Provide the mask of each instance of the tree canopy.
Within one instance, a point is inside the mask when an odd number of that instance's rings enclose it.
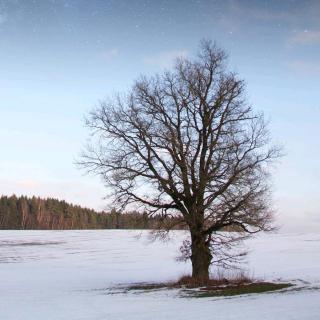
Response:
[[[193,276],[206,279],[209,275],[209,266],[222,244],[231,242],[222,240],[216,233],[228,227],[232,227],[246,234],[254,233],[263,230],[269,230],[272,226],[272,213],[270,209],[270,196],[268,179],[270,163],[280,156],[279,148],[271,145],[268,129],[262,113],[254,112],[246,98],[244,81],[227,69],[225,52],[209,41],[203,41],[198,55],[195,59],[182,58],[177,60],[173,69],[151,77],[142,77],[136,81],[130,91],[102,103],[90,113],[86,123],[93,133],[93,142],[83,155],[82,165],[89,170],[101,175],[107,187],[113,190],[114,203],[123,208],[135,206],[135,208],[146,211],[151,215],[157,213],[179,217],[189,227],[191,238],[189,246],[193,269]]]

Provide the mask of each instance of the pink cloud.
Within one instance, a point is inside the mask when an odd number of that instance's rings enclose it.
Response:
[[[300,45],[305,45],[320,44],[320,30],[304,30],[306,31],[302,31],[295,33],[293,37],[289,40],[289,44],[293,46]]]

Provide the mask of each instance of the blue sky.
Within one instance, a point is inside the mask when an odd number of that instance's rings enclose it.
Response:
[[[320,1],[315,1],[144,1],[124,1],[0,0],[0,194],[21,194],[58,197],[79,204],[99,209],[104,207],[104,187],[97,177],[84,176],[74,163],[88,135],[83,120],[85,114],[101,100],[118,91],[127,90],[139,74],[152,74],[172,66],[172,61],[178,56],[194,56],[201,38],[213,39],[228,52],[230,68],[238,73],[247,83],[248,99],[256,110],[262,110],[270,121],[270,130],[275,141],[284,145],[286,154],[274,172],[274,204],[279,216],[279,223],[299,229],[301,225],[320,231],[320,141]]]

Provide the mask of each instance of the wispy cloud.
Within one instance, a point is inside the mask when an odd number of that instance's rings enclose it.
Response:
[[[289,68],[295,72],[307,76],[320,76],[320,64],[316,62],[310,61],[299,60],[295,60],[289,63]]]
[[[7,17],[6,13],[2,12],[0,12],[0,25],[6,22],[7,21]]]
[[[163,68],[169,68],[173,65],[174,61],[178,58],[186,57],[188,52],[186,51],[188,50],[169,50],[171,51],[166,51],[155,54],[156,55],[146,57],[143,59],[144,63],[151,65],[155,65],[160,67]]]
[[[260,5],[249,5],[244,2],[233,0],[228,0],[223,3],[221,9],[223,14],[218,15],[214,18],[220,25],[223,29],[229,32],[236,32],[246,27],[251,24],[255,24],[257,22],[261,23],[276,24],[291,24],[296,23],[300,16],[296,14],[283,9],[284,10],[276,10],[273,8],[264,7]]]
[[[295,33],[289,40],[289,45],[293,46],[302,45],[307,45],[320,44],[320,30],[306,30]]]
[[[28,188],[36,188],[40,185],[38,181],[32,180],[21,180],[17,182],[17,184],[19,187]]]
[[[111,60],[117,56],[119,55],[119,50],[117,48],[113,48],[108,50],[102,53],[102,57],[107,60]]]

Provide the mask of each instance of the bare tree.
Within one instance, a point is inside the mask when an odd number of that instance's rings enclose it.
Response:
[[[207,280],[209,276],[209,268],[220,242],[221,237],[216,236],[216,232],[230,228],[248,234],[271,229],[272,218],[269,201],[268,165],[279,156],[279,149],[270,145],[270,139],[263,115],[254,113],[246,101],[244,82],[226,68],[226,53],[208,41],[202,41],[199,54],[194,60],[180,59],[176,61],[173,71],[147,78],[142,76],[127,94],[102,103],[89,114],[87,124],[96,138],[84,154],[81,162],[88,170],[101,175],[106,185],[112,189],[114,202],[123,208],[134,205],[147,212],[151,215],[157,213],[178,216],[187,225],[191,235],[190,248],[193,272],[192,276],[199,279]]]

